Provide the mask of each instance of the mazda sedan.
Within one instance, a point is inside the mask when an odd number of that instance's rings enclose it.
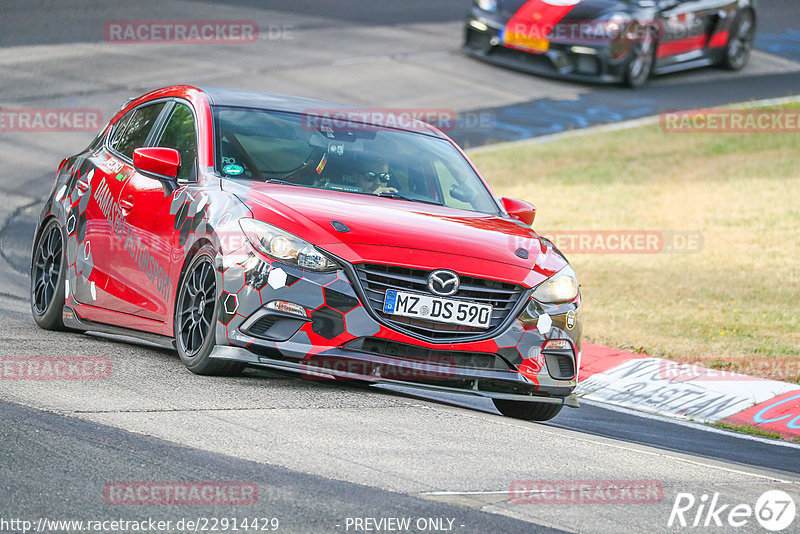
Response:
[[[498,199],[465,154],[444,133],[424,123],[396,116],[288,96],[232,90],[175,86],[157,90],[128,102],[83,152],[63,159],[37,225],[32,258],[31,306],[36,322],[44,329],[100,332],[137,337],[175,349],[188,370],[201,375],[235,375],[248,366],[290,370],[310,379],[347,380],[420,392],[455,393],[491,399],[502,414],[530,420],[550,420],[564,405],[578,407],[574,394],[580,360],[582,329],[578,280],[563,254],[531,229],[536,208],[518,199]]]

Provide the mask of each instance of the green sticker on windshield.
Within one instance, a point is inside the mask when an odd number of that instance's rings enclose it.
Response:
[[[226,175],[234,176],[242,174],[244,171],[243,167],[239,165],[232,164],[230,165],[225,165],[222,170]]]

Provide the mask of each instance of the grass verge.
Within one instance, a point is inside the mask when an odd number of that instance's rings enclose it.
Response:
[[[694,232],[702,237],[702,248],[692,253],[624,254],[567,253],[579,276],[583,295],[587,338],[593,342],[618,348],[642,350],[655,356],[785,381],[800,382],[800,149],[800,135],[792,133],[732,134],[664,133],[657,124],[619,131],[578,136],[548,143],[502,147],[477,153],[472,157],[498,194],[526,199],[539,207],[534,228],[542,235],[561,232],[620,231]],[[790,105],[780,109],[799,109]]]
[[[772,439],[783,439],[783,437],[780,433],[776,432],[767,431],[754,426],[746,425],[737,425],[721,422],[717,422],[712,425],[714,426],[723,429],[731,430],[752,435],[764,437]]]

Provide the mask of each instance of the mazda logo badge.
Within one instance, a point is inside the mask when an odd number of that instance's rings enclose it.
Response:
[[[460,280],[457,274],[448,270],[438,270],[431,273],[428,278],[428,288],[431,293],[442,296],[449,296],[453,295],[458,291],[460,284]]]

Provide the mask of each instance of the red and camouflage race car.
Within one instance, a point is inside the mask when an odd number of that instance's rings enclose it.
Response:
[[[716,65],[738,71],[748,63],[756,31],[756,0],[476,0],[467,19],[464,49],[468,54],[493,63],[537,74],[593,82],[622,82],[632,87],[642,86],[652,74],[664,74],[692,68]]]
[[[422,122],[371,122],[357,111],[327,103],[271,94],[177,86],[154,91],[125,105],[84,152],[64,159],[39,219],[32,256],[31,306],[41,328],[95,331],[138,337],[176,349],[186,368],[200,375],[233,375],[250,365],[297,371],[309,378],[354,380],[490,398],[505,415],[534,420],[552,419],[564,405],[578,406],[574,395],[581,352],[581,299],[575,273],[558,250],[530,228],[536,209],[521,200],[497,198],[464,153],[440,131]]]

